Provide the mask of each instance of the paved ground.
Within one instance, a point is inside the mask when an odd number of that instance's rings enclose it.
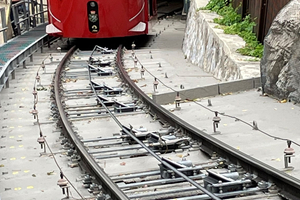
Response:
[[[208,85],[221,82],[214,78],[213,75],[204,72],[201,68],[190,63],[185,58],[181,50],[185,27],[185,20],[181,20],[181,16],[174,16],[162,20],[158,23],[155,26],[152,33],[154,35],[153,39],[150,43],[148,48],[139,49],[136,54],[141,63],[134,68],[134,62],[131,55],[131,51],[126,52],[124,64],[129,68],[129,74],[144,91],[150,95],[154,92],[153,84],[154,80],[154,76],[162,81],[166,83],[166,85],[174,89],[178,89],[182,87],[186,89]],[[155,92],[158,94],[172,91],[168,88],[159,83],[158,87]],[[142,78],[140,72],[141,64],[150,72],[151,73],[145,72]]]
[[[0,146],[6,146],[0,149],[0,171],[1,175],[0,184],[0,195],[2,199],[53,199],[54,195],[58,199],[63,197],[60,188],[56,185],[59,177],[57,168],[54,163],[52,158],[48,156],[40,156],[41,149],[37,142],[39,132],[32,116],[29,112],[32,110],[32,87],[38,64],[26,69],[18,69],[16,75],[17,79],[10,82],[11,87],[2,91],[0,99],[1,125]],[[262,97],[257,91],[250,91],[211,98],[214,110],[237,116],[250,123],[254,120],[258,123],[258,127],[273,135],[287,138],[300,143],[298,121],[300,110],[298,106],[290,103],[280,103],[272,98]],[[283,152],[286,147],[286,143],[279,140],[274,140],[238,122],[222,117],[219,130],[222,134],[212,134],[212,121],[213,113],[206,111],[192,102],[181,104],[182,109],[174,111],[178,116],[189,120],[191,124],[224,141],[236,148],[281,170],[283,169]],[[161,56],[160,62],[165,64],[169,67],[162,66],[163,72],[158,67],[158,62],[154,61],[155,68],[152,72],[161,78],[167,86],[178,88],[181,83],[186,88],[196,87],[211,83],[219,83],[210,75],[205,73],[198,67],[189,64],[182,54],[181,47],[184,32],[185,22],[177,18],[169,18],[156,25],[155,32],[159,35],[151,46],[140,51],[144,57],[150,49],[154,54],[152,60],[156,59],[155,54]],[[41,115],[45,113],[41,118],[41,122],[48,122],[42,125],[42,129],[55,152],[59,153],[57,157],[67,174],[74,181],[80,173],[73,169],[66,167],[68,162],[61,151],[60,145],[56,141],[59,135],[53,123],[49,123],[49,96],[48,92],[40,92],[40,101],[37,107]],[[300,179],[299,166],[299,147],[294,146],[297,155],[292,159],[291,165],[296,168],[288,173]],[[151,95],[153,91],[153,77],[147,76],[143,83],[139,82],[144,90]],[[47,74],[41,74],[42,84],[50,84],[51,74],[56,66],[50,65]],[[140,72],[133,70],[131,75],[140,78]],[[160,84],[158,88],[159,92],[167,91]],[[199,100],[203,105],[207,105],[207,100]],[[176,106],[167,104],[166,108],[171,109]],[[30,80],[24,82],[26,76]],[[164,78],[166,72],[169,78]],[[81,182],[75,182],[79,187]],[[39,63],[42,58],[35,60]],[[73,190],[72,195],[77,196]],[[195,81],[189,81],[194,77]],[[49,176],[46,172],[51,172]]]
[[[40,133],[36,121],[30,112],[33,110],[33,97],[32,93],[36,74],[39,67],[43,59],[47,58],[48,54],[35,53],[34,57],[34,62],[27,61],[27,69],[19,67],[16,71],[16,79],[10,81],[10,87],[2,90],[0,94],[0,129],[1,127],[0,136],[0,198],[7,200],[20,199],[28,200],[41,199],[46,199],[51,200],[65,197],[57,184],[59,178],[59,170],[47,148],[47,154],[39,154],[44,151],[37,142]],[[66,150],[62,149],[59,138],[60,133],[50,115],[50,93],[49,88],[57,63],[50,63],[49,59],[45,60],[47,74],[40,71],[41,83],[45,90],[39,91],[38,96],[39,100],[37,106],[42,133],[46,138],[60,166],[65,174],[76,187],[81,188],[81,194],[85,196],[89,196],[87,190],[81,187],[83,183],[75,180],[82,175],[79,168],[68,168],[69,159],[66,155]],[[54,60],[62,58],[63,54],[53,54]],[[79,197],[73,189],[71,189],[71,196]]]
[[[140,73],[140,64],[134,71],[132,59],[125,62],[126,66],[133,69],[128,73],[150,97],[154,92],[153,84],[154,80],[153,76],[158,78],[163,83],[159,83],[155,93],[159,94],[172,91],[170,89],[178,90],[181,84],[187,89],[220,82],[209,75],[203,72],[200,68],[189,63],[185,60],[181,50],[181,43],[183,35],[184,22],[177,19],[173,25],[174,18],[170,18],[162,21],[156,28],[157,33],[162,32],[156,39],[155,37],[156,42],[149,48],[137,51],[136,54],[145,68],[151,72],[152,76],[146,72],[142,79]],[[275,99],[261,95],[261,92],[253,90],[223,96],[211,97],[213,107],[208,107],[214,110],[238,117],[251,124],[256,120],[259,128],[273,136],[285,138],[300,144],[299,129],[299,122],[300,110],[299,106],[289,102],[283,103]],[[210,112],[191,102],[181,103],[182,110],[174,110],[175,106],[174,104],[164,106],[196,127],[240,150],[280,170],[287,171],[284,168],[283,153],[287,145],[286,141],[276,140],[257,131],[246,125],[229,118],[221,117],[221,122],[218,130],[222,134],[214,134],[212,120],[214,113]],[[292,145],[296,152],[295,156],[289,166],[295,167],[293,171],[288,170],[287,173],[300,179],[300,160],[298,154],[300,147],[293,144]],[[207,107],[207,99],[197,100],[197,101]],[[150,55],[148,51],[152,51],[152,59],[149,59]],[[158,62],[163,63],[161,68],[157,65]],[[169,78],[164,78],[167,72]],[[160,60],[156,57],[159,53]]]
[[[263,96],[255,90],[215,97],[210,98],[213,106],[208,108],[218,112],[237,117],[251,124],[255,121],[259,128],[272,136],[282,138],[288,139],[300,144],[299,130],[300,126],[298,122],[300,114],[300,110],[299,106],[289,103],[280,103],[278,100]],[[188,120],[192,125],[237,149],[267,164],[285,172],[284,165],[283,153],[287,145],[286,141],[281,140],[277,140],[250,127],[239,121],[226,117],[221,117],[221,121],[218,130],[220,134],[214,133],[212,120],[215,114],[207,110],[192,102],[181,103],[181,110],[175,110],[173,113],[185,120]],[[293,166],[294,170],[286,172],[289,174],[300,179],[300,161],[298,152],[300,147],[293,144],[292,146],[296,152],[295,156],[289,166]],[[197,100],[197,102],[207,107],[207,99]],[[170,110],[174,110],[174,105],[163,106]]]

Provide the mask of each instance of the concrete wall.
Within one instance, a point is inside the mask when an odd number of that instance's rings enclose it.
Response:
[[[180,95],[182,100],[188,99],[192,100],[198,98],[202,98],[216,96],[221,94],[225,94],[229,93],[242,91],[249,90],[260,87],[261,85],[260,77],[255,77],[257,78],[251,78],[240,80],[231,81],[207,86],[190,89],[180,91]],[[157,94],[153,94],[152,97],[153,101],[159,104],[164,105],[162,104],[174,103],[176,95],[176,92],[168,92],[170,93]]]
[[[198,9],[207,5],[208,0],[191,0],[191,3],[187,19],[185,36],[183,44],[183,52],[189,61],[204,69],[204,71],[211,73],[218,79],[225,81],[233,80],[256,77],[260,77],[259,61],[253,62],[254,58],[241,55],[235,52],[239,48],[243,47],[245,43],[242,38],[236,35],[232,35],[224,34],[222,29],[216,28],[217,24],[213,23],[213,19],[219,17],[217,14],[207,11]]]

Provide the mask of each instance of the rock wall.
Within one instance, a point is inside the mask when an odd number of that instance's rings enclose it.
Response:
[[[188,59],[193,63],[204,69],[204,71],[211,73],[218,79],[226,81],[233,80],[255,77],[260,77],[259,62],[252,62],[253,58],[241,55],[235,52],[237,49],[243,47],[245,43],[242,38],[236,35],[230,35],[224,34],[222,29],[214,28],[218,24],[213,23],[213,19],[219,17],[218,15],[208,11],[200,10],[198,8],[205,6],[208,0],[191,0],[191,2],[186,25],[186,30],[183,45],[183,51],[187,59]]]
[[[266,93],[273,95],[279,98],[289,99],[296,102],[300,102],[300,0],[292,0],[280,11],[274,20],[264,41],[264,55],[261,62],[262,78],[262,82]]]

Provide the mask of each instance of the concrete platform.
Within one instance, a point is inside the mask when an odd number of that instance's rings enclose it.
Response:
[[[134,64],[127,61],[126,67],[130,71],[129,74],[133,79],[137,79],[137,85],[150,96],[164,94],[170,91],[178,91],[182,93],[187,89],[205,86],[209,83],[212,86],[223,83],[227,84],[228,92],[224,92],[222,95],[209,97],[213,105],[210,109],[240,118],[251,125],[255,121],[259,128],[272,136],[291,140],[300,145],[299,128],[299,120],[300,110],[299,106],[292,103],[280,103],[280,101],[266,96],[261,96],[261,91],[257,92],[257,89],[235,93],[230,92],[231,87],[230,82],[222,82],[211,77],[209,78],[210,74],[206,74],[198,67],[189,63],[182,54],[181,49],[181,40],[184,28],[184,25],[180,26],[182,22],[178,19],[172,17],[161,21],[160,26],[156,27],[159,34],[155,39],[155,43],[150,47],[146,49],[136,51],[137,58],[141,57],[141,63],[150,73],[146,72],[142,79],[140,73],[140,65],[134,68]],[[213,125],[212,120],[214,113],[209,111],[190,101],[181,102],[181,110],[175,110],[175,104],[173,102],[163,106],[190,123],[196,127],[242,151],[262,161],[299,179],[300,179],[300,161],[298,153],[300,147],[293,144],[292,145],[296,152],[290,164],[293,168],[285,169],[283,159],[285,147],[287,149],[287,143],[285,140],[275,139],[253,129],[249,126],[230,118],[222,117],[219,129],[220,134],[213,133]],[[199,99],[189,99],[194,100],[206,107],[208,103],[207,98]],[[155,92],[153,87],[154,77],[157,77],[160,81]],[[145,57],[145,52],[152,52],[151,64],[149,61],[150,53]],[[164,64],[160,69],[155,62],[161,62]],[[169,36],[170,32],[177,32],[178,36]],[[180,70],[184,75],[179,78],[178,74]],[[165,59],[163,61],[155,60],[157,57]],[[163,77],[165,73],[170,74],[167,78]],[[180,89],[180,84],[184,84],[184,89]],[[227,41],[227,45],[235,45]],[[183,101],[186,97],[181,96]],[[126,56],[130,57],[130,52]],[[235,85],[240,83],[234,82]],[[192,76],[189,72],[193,72]]]
[[[181,110],[176,110],[174,105],[165,105],[164,107],[169,110],[182,119],[187,120],[190,124],[237,149],[277,169],[285,172],[299,179],[300,179],[300,159],[299,155],[300,145],[300,140],[299,133],[300,125],[298,122],[300,114],[300,110],[299,106],[292,103],[281,103],[277,100],[263,95],[255,90],[254,90],[220,96],[211,97],[212,106],[208,107],[208,99],[199,99],[196,102],[214,111],[236,117],[252,125],[254,120],[257,124],[259,129],[267,133],[267,135],[257,130],[253,130],[253,128],[240,121],[220,115],[221,121],[216,134],[213,129],[213,121],[214,113],[208,110],[203,108],[194,102],[180,103]],[[290,168],[285,168],[284,161],[284,151],[287,146],[287,141],[279,139],[274,139],[274,137],[290,140],[297,143],[299,145],[292,144],[291,146],[296,152],[294,157],[292,157],[289,167],[294,167],[294,169]]]
[[[59,172],[52,158],[48,156],[40,156],[41,149],[37,141],[39,131],[31,114],[33,102],[32,87],[37,68],[44,57],[40,57],[31,69],[23,69],[19,68],[16,72],[16,80],[11,82],[11,87],[2,91],[0,99],[0,125],[1,129],[0,138],[0,149],[0,199],[60,199],[64,197],[56,184],[59,177]],[[171,17],[154,26],[158,37],[154,37],[155,42],[150,44],[150,47],[139,51],[141,56],[146,58],[142,62],[149,59],[154,63],[152,72],[154,76],[161,78],[165,86],[158,84],[158,94],[170,91],[170,87],[176,90],[182,85],[185,89],[198,87],[210,84],[217,84],[221,83],[209,74],[203,72],[200,67],[190,64],[183,55],[181,49],[185,26],[185,21],[181,21],[179,17]],[[269,97],[260,96],[260,92],[252,91],[244,92],[211,98],[213,105],[211,109],[236,116],[250,123],[254,120],[258,123],[259,128],[275,136],[287,138],[299,143],[299,127],[298,118],[300,114],[299,106],[288,103],[281,103]],[[174,110],[175,104],[166,105],[166,108],[187,120],[192,124],[221,140],[226,141],[234,147],[281,170],[284,168],[283,159],[283,151],[287,146],[285,141],[275,140],[241,123],[229,118],[222,117],[219,129],[220,134],[213,134],[212,127],[212,121],[213,113],[206,110],[191,102],[181,103],[181,110]],[[81,183],[75,180],[81,173],[76,169],[71,169],[67,167],[68,162],[57,140],[59,133],[50,121],[49,112],[44,115],[41,114],[42,129],[57,156],[58,161],[63,166],[63,170],[78,188],[81,188]],[[153,84],[154,78],[148,74],[138,83],[142,89],[151,96],[153,92]],[[38,107],[40,113],[48,112],[49,108],[49,91],[39,92],[40,100]],[[298,147],[292,145],[296,152],[291,164],[296,169],[286,172],[300,179]],[[47,73],[41,75],[43,85],[48,89],[55,66],[46,62]],[[134,71],[133,62],[125,64],[131,69],[130,75],[135,79],[140,79],[140,70]],[[198,102],[207,106],[207,98]],[[162,70],[157,67],[159,62],[163,63]],[[62,58],[60,54],[55,54],[54,59]],[[88,195],[86,190],[81,190],[84,196]],[[72,191],[73,197],[78,198],[74,191]],[[149,51],[153,52],[150,59]],[[165,78],[166,72],[169,78]]]
[[[40,131],[31,112],[33,108],[33,96],[32,94],[36,73],[42,62],[45,58],[46,72],[40,71],[41,83],[42,85],[38,87],[45,89],[38,92],[38,101],[37,108],[42,132],[55,155],[57,161],[65,174],[74,185],[79,188],[81,194],[88,197],[90,194],[82,187],[82,183],[75,180],[82,175],[79,168],[68,168],[69,161],[66,155],[66,150],[63,150],[59,140],[60,132],[51,118],[49,110],[50,106],[50,85],[53,77],[53,73],[56,68],[57,63],[51,63],[45,48],[44,54],[38,53],[34,54],[35,57],[34,62],[28,62],[27,68],[21,68],[16,69],[16,79],[11,81],[10,88],[3,89],[0,94],[0,126],[1,130],[0,135],[0,199],[10,200],[21,199],[27,200],[40,199],[50,200],[57,199],[61,199],[65,197],[57,184],[57,182],[60,177],[60,171],[56,165],[53,158],[47,148],[46,154],[42,154],[44,151],[37,141]],[[72,189],[70,189],[71,193],[70,199],[75,198],[79,199],[79,195]],[[54,60],[60,60],[64,54],[52,54]],[[58,47],[53,46],[54,50]]]

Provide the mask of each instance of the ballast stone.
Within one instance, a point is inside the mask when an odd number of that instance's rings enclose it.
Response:
[[[262,83],[264,87],[264,92],[281,99],[289,99],[295,102],[300,102],[300,31],[300,0],[292,0],[280,11],[274,20],[264,41],[264,54],[261,63]]]

